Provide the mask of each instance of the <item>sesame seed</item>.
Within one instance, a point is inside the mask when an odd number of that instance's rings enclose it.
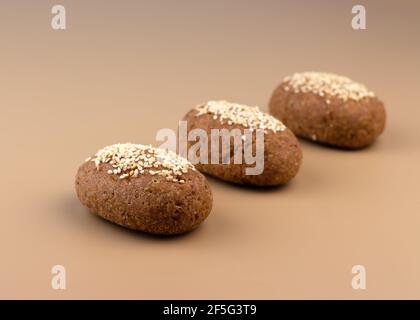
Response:
[[[304,92],[311,92],[322,97],[326,96],[339,98],[345,102],[350,99],[357,101],[366,98],[374,97],[375,95],[373,92],[368,90],[364,85],[351,80],[349,78],[330,73],[312,72],[305,72],[303,73],[296,73],[283,79],[284,90],[288,91],[290,87],[295,93]],[[329,104],[330,100],[326,99],[326,103]]]
[[[256,105],[255,107],[224,101],[208,101],[207,103],[198,105],[196,109],[198,112],[196,116],[200,116],[205,114],[209,114],[213,115],[213,119],[218,119],[223,123],[227,123],[228,125],[237,124],[250,129],[251,132],[257,129],[263,129],[266,134],[268,129],[274,132],[284,131],[286,128],[282,122],[268,114],[262,112]]]
[[[107,170],[107,174],[119,175],[120,179],[135,177],[147,173],[151,175],[157,175],[166,176],[168,181],[173,181],[175,174],[179,176],[183,173],[188,173],[188,170],[195,170],[194,166],[187,160],[179,156],[174,152],[142,145],[138,144],[125,143],[108,146],[98,151],[94,157],[89,160],[94,162],[98,171],[100,168],[100,164],[110,163],[114,169]],[[154,170],[145,170],[142,168],[154,168]]]

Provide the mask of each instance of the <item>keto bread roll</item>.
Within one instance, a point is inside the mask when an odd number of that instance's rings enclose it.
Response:
[[[279,119],[298,136],[325,144],[352,149],[362,148],[371,144],[384,130],[386,117],[383,103],[370,91],[363,85],[355,82],[345,77],[329,73],[311,72],[296,73],[291,76],[286,77],[274,92],[269,103],[269,112],[274,116]]]
[[[200,162],[195,165],[198,170],[223,180],[239,184],[262,186],[273,186],[287,183],[296,176],[302,161],[302,152],[295,135],[278,120],[262,111],[258,108],[225,101],[210,101],[196,107],[187,113],[183,119],[187,122],[187,130],[189,135],[194,129],[202,129],[211,141],[212,130],[227,130],[232,133],[235,129],[240,135],[241,150],[235,144],[235,135],[231,136],[229,148],[226,148],[227,152],[223,152],[222,140],[220,138],[218,150],[219,154],[217,163],[211,163],[215,145],[209,142],[207,163]],[[263,141],[262,145],[263,149],[262,157],[263,162],[261,172],[257,174],[249,174],[249,168],[257,166],[245,162],[245,144],[249,142],[255,156],[257,154],[257,131],[262,133]],[[235,154],[242,159],[242,163],[235,163]],[[196,141],[188,141],[188,149],[192,148]],[[201,151],[196,152],[201,156]]]
[[[76,178],[76,193],[82,204],[86,206],[92,213],[121,226],[154,234],[170,235],[183,233],[194,229],[208,217],[212,207],[212,193],[205,177],[195,169],[191,163],[172,152],[154,148],[150,146],[126,143],[108,146],[98,151],[95,156],[87,159],[79,168]]]

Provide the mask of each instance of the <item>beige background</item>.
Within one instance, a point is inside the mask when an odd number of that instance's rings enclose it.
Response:
[[[53,31],[50,26],[52,1],[29,1],[2,1],[0,13],[0,95],[2,156],[0,247],[0,298],[275,298],[420,298],[420,239],[419,160],[420,6],[417,1],[361,1],[367,8],[367,31],[351,30],[351,1],[115,1],[113,5],[102,1],[58,1],[67,8],[67,31]],[[386,131],[372,147],[355,153],[332,149],[301,141],[305,161],[297,178],[285,187],[266,190],[238,187],[210,179],[214,195],[214,209],[207,221],[195,232],[175,238],[158,238],[124,230],[91,215],[81,206],[75,196],[73,182],[77,167],[87,156],[106,145],[118,142],[154,143],[157,130],[166,127],[175,128],[177,122],[193,105],[211,99],[223,99],[266,107],[271,92],[283,77],[293,72],[307,70],[328,71],[346,75],[368,85],[386,104],[388,119]],[[56,264],[65,265],[67,272],[67,291],[52,291],[50,268]],[[360,263],[367,268],[367,291],[356,291],[351,288],[351,267]]]

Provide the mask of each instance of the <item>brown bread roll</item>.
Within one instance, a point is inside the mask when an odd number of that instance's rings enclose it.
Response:
[[[355,149],[364,147],[372,143],[384,130],[386,117],[383,103],[370,91],[364,85],[354,82],[348,78],[328,73],[307,72],[303,73],[297,73],[285,78],[272,95],[269,105],[269,112],[274,116],[279,119],[298,136],[325,144],[346,148]]]
[[[220,138],[219,159],[218,163],[211,163],[212,153],[212,147],[210,142],[208,148],[208,163],[201,163],[195,164],[198,170],[223,180],[235,183],[262,186],[273,186],[287,183],[297,174],[302,160],[302,153],[298,142],[294,134],[279,121],[273,117],[260,111],[258,107],[254,107],[223,101],[210,101],[196,107],[186,114],[183,120],[187,120],[187,129],[188,133],[195,129],[200,129],[205,131],[210,140],[212,129],[225,129],[231,132],[236,129],[240,133],[243,144],[242,149],[235,148],[235,138],[233,134],[230,140],[230,148],[223,154]],[[262,156],[263,161],[262,170],[259,174],[250,174],[248,169],[256,165],[245,163],[245,143],[251,143],[256,156],[257,136],[257,130],[263,133],[263,148],[264,152]],[[234,163],[235,152],[242,152],[242,163]],[[188,149],[194,145],[196,141],[188,141]],[[246,130],[252,134],[247,137]]]
[[[212,193],[208,183],[203,175],[195,169],[191,163],[172,152],[159,149],[148,146],[127,143],[109,146],[99,151],[80,166],[76,178],[76,193],[82,204],[89,208],[91,212],[100,216],[105,219],[125,227],[154,234],[172,235],[186,232],[195,228],[206,219],[212,209]]]

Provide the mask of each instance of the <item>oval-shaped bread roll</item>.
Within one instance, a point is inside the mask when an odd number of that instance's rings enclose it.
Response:
[[[169,235],[187,232],[197,227],[210,213],[212,206],[212,193],[205,177],[195,169],[191,163],[172,152],[159,149],[148,146],[127,143],[112,145],[98,151],[95,155],[80,166],[76,178],[76,193],[82,204],[89,208],[91,212],[119,225],[132,229],[139,230],[149,233]]]
[[[203,130],[209,138],[208,154],[207,163],[194,163],[197,169],[205,173],[229,182],[261,186],[270,186],[283,184],[289,182],[298,172],[302,159],[302,153],[295,135],[278,120],[254,107],[223,101],[210,101],[204,104],[200,104],[185,115],[184,119],[187,123],[187,131],[189,135],[195,129]],[[256,170],[250,175],[250,168],[257,169],[258,164],[246,163],[245,152],[245,144],[251,142],[250,146],[254,149],[252,154],[257,155],[257,131],[262,132],[263,142],[262,166],[260,170]],[[211,142],[212,130],[225,130],[232,132],[229,149],[224,153],[222,149],[222,139],[219,139],[220,143],[218,150],[219,155],[217,164],[212,159],[215,145]],[[239,140],[243,145],[239,148],[240,144],[233,133],[235,131],[240,134]],[[197,142],[188,140],[188,148],[192,147]],[[241,163],[235,162],[235,154],[242,159]]]
[[[328,73],[306,72],[304,73],[297,73],[285,78],[281,84],[275,89],[269,104],[269,112],[274,116],[279,119],[298,136],[325,144],[346,148],[355,149],[364,147],[372,143],[384,130],[386,117],[383,103],[370,91],[363,85],[355,82],[345,77]]]

